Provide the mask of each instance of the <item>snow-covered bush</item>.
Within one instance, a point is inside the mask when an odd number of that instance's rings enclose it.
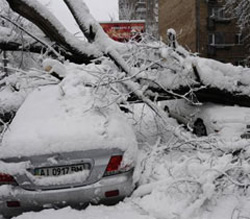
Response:
[[[250,145],[248,141],[244,140],[236,142],[224,142],[219,139],[214,139],[204,138],[202,139],[195,139],[189,142],[181,143],[173,139],[165,144],[156,144],[152,146],[144,148],[140,157],[141,161],[141,166],[136,170],[142,174],[137,178],[139,186],[134,193],[131,201],[148,213],[156,218],[193,218],[197,219],[204,218],[248,218],[250,212],[248,207],[250,203],[250,180],[249,176],[250,172],[249,164],[250,154]]]

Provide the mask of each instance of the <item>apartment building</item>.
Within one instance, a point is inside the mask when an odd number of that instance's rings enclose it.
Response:
[[[119,0],[119,19],[122,20],[145,20],[146,28],[146,32],[153,35],[153,36],[158,37],[159,30],[158,27],[158,11],[159,13],[158,4],[158,0]]]
[[[234,19],[229,18],[223,7],[223,0],[159,0],[159,28],[160,36],[165,42],[166,38],[166,29],[172,28],[176,30],[178,42],[183,46],[193,52],[198,52],[203,57],[212,58],[226,63],[230,62],[237,65],[240,64],[246,64],[246,57],[249,55],[244,43],[243,37]]]

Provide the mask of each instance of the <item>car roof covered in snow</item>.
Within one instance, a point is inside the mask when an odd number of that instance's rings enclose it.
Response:
[[[134,154],[137,146],[135,134],[132,128],[123,114],[119,109],[117,104],[112,103],[107,94],[102,96],[95,90],[91,87],[83,85],[76,75],[72,75],[65,79],[58,85],[45,86],[37,89],[30,94],[22,105],[3,138],[0,157],[21,156],[26,156],[52,153],[76,151],[103,148],[119,148],[124,151],[130,151],[129,153]]]

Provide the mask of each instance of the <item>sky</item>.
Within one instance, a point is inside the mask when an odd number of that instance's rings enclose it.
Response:
[[[118,0],[84,0],[84,1],[87,5],[88,6],[91,13],[97,21],[104,21],[117,20],[118,18]],[[67,29],[74,33],[76,33],[78,30],[77,26],[67,8],[63,2],[63,0],[38,0],[43,4],[48,4],[49,9],[50,9],[57,18],[65,25]]]

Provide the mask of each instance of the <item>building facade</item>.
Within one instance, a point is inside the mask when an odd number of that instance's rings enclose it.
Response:
[[[166,38],[166,30],[170,28],[176,29],[178,43],[193,52],[198,52],[203,57],[212,58],[226,63],[230,62],[236,65],[241,64],[246,64],[247,50],[244,44],[243,37],[234,19],[229,18],[223,7],[223,0],[159,0],[159,28],[160,36],[165,42]]]
[[[158,11],[159,13],[158,4],[158,0],[119,0],[119,19],[122,20],[144,20],[146,25],[146,32],[158,38],[159,29],[158,28]]]

